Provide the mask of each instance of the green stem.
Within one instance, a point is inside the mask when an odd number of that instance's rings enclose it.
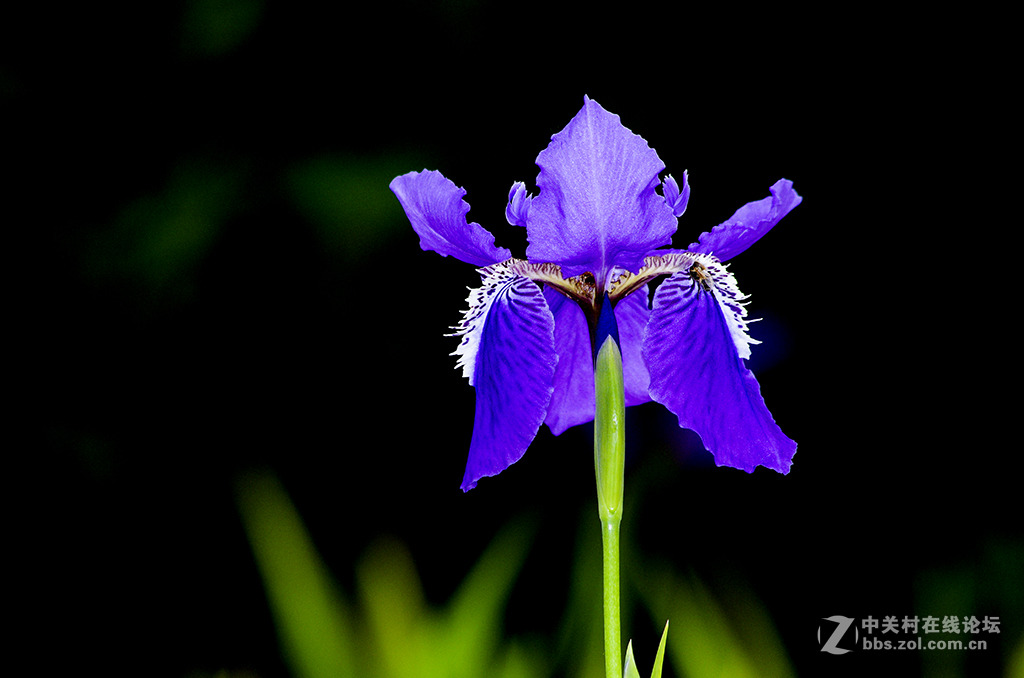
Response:
[[[625,444],[624,427],[625,412],[622,361],[616,337],[607,336],[597,350],[595,362],[595,466],[600,520],[602,525],[603,612],[606,678],[622,678],[622,664],[620,626],[619,551],[619,532],[622,514],[623,498]]]
[[[619,573],[619,535],[620,521],[617,515],[602,521],[603,606],[605,659],[605,670],[606,678],[619,678],[623,677],[621,657],[620,606]]]

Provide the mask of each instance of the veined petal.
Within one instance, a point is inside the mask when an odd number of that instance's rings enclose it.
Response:
[[[642,357],[642,345],[644,332],[650,317],[650,310],[648,306],[648,288],[644,286],[619,302],[614,309],[620,337],[620,348],[622,355],[626,407],[650,402],[651,398],[649,394],[650,376],[647,366]]]
[[[706,291],[715,293],[740,358],[745,360],[750,357],[750,344],[761,343],[748,336],[745,303],[747,296],[741,293],[733,275],[727,270],[727,266],[718,261],[714,256],[679,250],[664,249],[645,258],[643,267],[635,273],[624,273],[613,282],[610,294],[613,299],[619,299],[639,292],[646,298],[647,282],[661,276],[669,276],[682,272],[687,274]]]
[[[555,320],[555,344],[558,360],[553,382],[554,390],[545,422],[556,436],[571,427],[593,421],[595,413],[594,361],[587,323],[583,312],[577,304],[553,290],[544,290]],[[648,391],[650,376],[641,354],[643,332],[649,317],[645,287],[616,305],[614,309],[622,354],[626,406],[640,405],[651,400]]]
[[[472,291],[469,298],[470,307],[455,333],[464,337],[454,354],[459,356],[458,365],[476,388],[476,408],[474,426],[462,489],[468,492],[482,477],[496,475],[522,457],[544,420],[552,393],[552,381],[557,360],[554,348],[554,319],[538,285],[520,272],[519,268],[530,266],[526,261],[509,260],[481,270],[484,286]]]
[[[714,275],[707,278],[684,269],[674,274],[658,287],[644,341],[643,354],[651,373],[650,396],[677,415],[681,427],[691,429],[700,435],[705,446],[715,456],[716,464],[734,467],[750,472],[759,464],[786,474],[789,469],[797,444],[783,434],[764,404],[757,381],[741,360],[742,344],[735,335],[740,327],[745,330],[742,316],[729,318],[735,307],[722,299],[724,289],[716,284]]]
[[[527,258],[536,261],[549,261],[561,265],[563,274],[568,278],[589,271],[595,274],[600,288],[614,265],[635,271],[649,251],[669,244],[677,225],[672,209],[654,189],[661,184],[658,174],[665,168],[657,154],[644,140],[623,126],[618,116],[608,112],[593,100],[586,99],[583,108],[563,130],[553,136],[550,145],[537,157],[539,194],[533,198],[527,220],[529,243]]]
[[[719,260],[724,262],[744,251],[768,232],[787,214],[801,202],[802,198],[793,190],[791,180],[781,179],[770,188],[770,196],[743,206],[728,220],[701,235],[698,242],[690,245],[688,251],[714,255]]]
[[[440,172],[424,170],[399,176],[392,180],[390,187],[402,205],[415,231],[420,237],[420,245],[423,250],[432,250],[444,256],[453,256],[465,262],[478,266],[486,266],[511,258],[511,252],[505,248],[495,247],[493,235],[477,223],[467,223],[466,216],[470,208],[463,198],[467,192],[444,177]]]
[[[595,392],[593,359],[587,322],[583,312],[579,305],[554,290],[545,289],[545,294],[555,320],[554,340],[558,361],[553,380],[553,392],[545,421],[554,435],[559,435],[570,427],[593,420],[595,413]]]

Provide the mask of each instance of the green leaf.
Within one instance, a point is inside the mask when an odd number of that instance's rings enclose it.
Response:
[[[517,576],[523,565],[534,530],[530,520],[513,521],[498,534],[451,599],[444,616],[446,637],[450,642],[442,654],[450,676],[480,676],[498,650],[503,614]]]
[[[640,678],[639,672],[636,666],[633,654],[631,640],[627,645],[627,646],[624,670],[624,678]]]
[[[661,678],[662,674],[662,669],[665,652],[668,629],[668,622],[666,622],[657,653],[653,670],[651,674],[652,678]],[[627,646],[624,669],[624,678],[641,678],[636,665],[632,649],[632,644],[630,640]]]
[[[669,622],[667,620],[665,625],[658,649],[652,674],[652,678],[661,678],[662,673],[662,669],[666,646]]]
[[[358,565],[356,580],[360,595],[359,600],[364,619],[363,628],[369,634],[371,651],[384,675],[395,678],[425,678],[437,675],[434,663],[428,660],[435,644],[431,636],[434,621],[426,602],[412,556],[401,542],[391,538],[381,537],[368,550]]]
[[[661,618],[672,617],[680,628],[666,644],[666,651],[677,673],[692,678],[718,678],[725,675],[735,678],[754,678],[765,675],[789,677],[794,675],[772,625],[755,597],[746,591],[738,595],[730,608],[724,607],[697,576],[678,576],[667,569],[649,568],[639,588],[653,614]],[[734,589],[741,590],[738,584],[733,584]]]
[[[276,477],[268,473],[247,476],[238,481],[237,492],[239,512],[267,593],[268,600],[290,672],[296,678],[329,678],[357,675],[353,637],[354,624],[329,572],[316,551],[311,539],[287,493]]]

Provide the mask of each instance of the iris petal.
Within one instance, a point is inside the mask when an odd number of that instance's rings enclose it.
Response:
[[[509,194],[508,203],[506,207],[506,219],[510,225],[525,227],[532,197],[529,195],[523,182],[515,182],[510,190]]]
[[[595,413],[594,362],[587,323],[583,312],[577,304],[552,290],[547,290],[546,296],[555,319],[555,344],[558,355],[558,362],[553,382],[554,390],[545,422],[555,435],[559,435],[570,427],[593,421]],[[641,354],[642,336],[649,317],[645,289],[622,300],[614,309],[619,334],[623,365],[626,406],[640,405],[651,400],[648,390],[650,376]]]
[[[477,223],[467,223],[466,216],[470,208],[463,198],[466,192],[438,172],[425,170],[399,176],[392,180],[390,187],[401,203],[415,231],[420,237],[420,245],[423,250],[432,250],[444,256],[453,256],[465,262],[478,266],[487,266],[512,257],[508,249],[495,247],[493,235]]]
[[[764,404],[757,381],[740,359],[734,331],[716,296],[720,292],[707,290],[686,271],[679,271],[657,288],[642,352],[651,372],[650,396],[678,416],[680,427],[691,429],[699,434],[706,448],[714,455],[716,464],[734,467],[750,472],[759,464],[786,474],[789,469],[797,444],[783,434]]]
[[[738,210],[726,221],[701,235],[698,242],[690,245],[688,251],[714,255],[720,261],[725,262],[748,248],[774,227],[779,221],[803,200],[793,189],[791,180],[781,179],[770,188],[770,197],[749,203]]]
[[[681,189],[675,179],[670,174],[666,177],[663,183],[663,194],[667,202],[672,209],[675,217],[681,217],[685,212],[690,192],[690,188],[688,182],[688,174],[684,170],[683,179],[683,185]]]
[[[552,381],[557,360],[554,348],[554,319],[541,291],[535,282],[515,272],[515,266],[522,262],[511,261],[484,269],[484,287],[471,293],[469,310],[457,330],[464,338],[456,354],[460,355],[460,364],[476,389],[476,408],[474,426],[462,489],[466,491],[473,488],[481,477],[496,475],[522,457],[544,420],[552,393]]]
[[[539,193],[532,201],[527,221],[529,244],[527,255],[531,261],[550,261],[561,265],[563,274],[569,278],[590,270],[601,285],[614,265],[636,271],[647,252],[669,244],[678,224],[671,208],[654,189],[662,183],[657,174],[665,168],[657,154],[644,140],[623,126],[618,118],[590,99],[586,99],[583,108],[563,130],[553,136],[550,145],[537,157]]]
[[[647,285],[621,300],[614,308],[620,337],[623,366],[625,395],[625,404],[630,407],[652,401],[649,393],[650,375],[642,356],[642,344],[644,332],[650,316],[647,299]]]
[[[555,344],[558,360],[553,380],[554,390],[545,422],[556,436],[573,426],[592,421],[595,413],[594,372],[592,352],[586,319],[579,305],[553,290],[544,290],[555,321]]]

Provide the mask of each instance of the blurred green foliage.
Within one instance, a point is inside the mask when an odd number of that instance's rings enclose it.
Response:
[[[732,609],[727,609],[696,576],[679,574],[667,565],[646,565],[644,577],[637,579],[638,587],[645,602],[653,612],[672,621],[673,631],[668,638],[669,656],[678,674],[694,678],[712,678],[722,676],[737,678],[768,676],[787,678],[794,675],[780,640],[766,611],[749,591],[741,589],[733,591],[735,604]]]
[[[203,57],[213,57],[225,54],[241,45],[258,25],[265,11],[265,3],[261,0],[187,0],[184,4],[182,26],[183,52]]]
[[[1024,635],[1014,639],[1013,629],[1017,627],[1024,609],[1024,544],[1004,539],[994,538],[986,542],[976,560],[969,564],[962,562],[952,565],[936,565],[920,571],[915,578],[915,606],[919,616],[941,614],[946,610],[962,611],[959,616],[986,616],[988,610],[1003,610],[1000,635],[986,639],[993,645],[984,652],[1002,652],[1006,678],[1024,678]],[[929,678],[959,678],[976,674],[970,662],[976,657],[970,652],[922,652],[923,674]]]
[[[150,300],[157,299],[186,300],[193,294],[197,269],[209,255],[226,222],[244,203],[241,196],[246,174],[238,165],[217,162],[207,157],[195,157],[182,160],[172,168],[162,187],[142,195],[129,202],[111,222],[90,240],[83,255],[86,274],[93,279],[124,284]]]
[[[283,650],[296,676],[312,678],[355,674],[355,649],[352,639],[354,628],[351,613],[315,550],[299,516],[279,484],[270,476],[251,476],[238,483],[238,500],[241,514],[277,626]]]
[[[405,154],[384,154],[368,157],[322,155],[297,163],[288,170],[286,182],[291,199],[307,222],[315,227],[325,247],[348,263],[354,263],[388,247],[397,235],[409,233],[401,208],[388,188],[391,179],[417,166],[417,160]]]
[[[318,555],[288,495],[273,475],[248,475],[238,483],[238,505],[266,591],[286,660],[296,678],[359,676],[363,678],[479,678],[534,678],[555,675],[558,651],[548,656],[542,643],[503,636],[503,620],[508,597],[529,549],[533,527],[525,520],[514,521],[502,529],[447,603],[438,610],[426,602],[413,559],[401,543],[383,537],[364,554],[356,570],[357,597],[352,601],[340,591]],[[793,674],[767,614],[750,592],[743,592],[741,614],[748,624],[738,627],[695,576],[678,577],[665,568],[633,578],[654,618],[667,614],[676,620],[677,632],[669,635],[667,650],[679,676],[789,676]],[[600,565],[590,538],[582,538],[562,634],[566,676],[601,676],[600,590],[587,584]],[[655,663],[657,677],[666,648],[664,633]]]
[[[284,655],[294,678],[479,678],[538,678],[561,675],[583,678],[603,675],[600,617],[599,560],[596,523],[583,520],[558,647],[539,640],[505,635],[504,617],[511,592],[530,548],[534,525],[523,518],[503,527],[444,606],[428,604],[411,553],[397,540],[382,537],[365,552],[356,569],[356,596],[342,593],[314,547],[298,513],[276,477],[267,473],[246,475],[237,485],[238,506],[266,591]],[[652,623],[669,618],[673,633],[663,632],[653,676],[661,676],[661,656],[669,656],[665,675],[697,678],[790,677],[796,675],[767,609],[744,583],[733,577],[724,599],[693,573],[682,573],[668,563],[655,561],[624,568],[626,589],[637,594]],[[970,603],[957,598],[972,590],[965,573],[945,572],[923,578],[921,604],[959,610]],[[935,653],[925,658],[924,676],[968,676],[963,653]],[[1024,643],[1007,643],[1006,678],[1019,678],[1024,661]],[[1012,589],[1013,573],[994,571],[1016,561],[1013,553],[993,552],[989,565],[994,576],[1011,575],[1004,583]],[[631,645],[627,649],[626,676],[638,676]]]
[[[239,483],[239,507],[266,590],[286,658],[296,678],[336,678],[346,676],[393,678],[474,678],[485,675],[500,678],[525,678],[548,675],[543,656],[527,644],[502,639],[502,619],[507,599],[527,551],[530,527],[520,522],[501,531],[445,607],[435,610],[426,603],[412,558],[399,542],[383,538],[368,550],[357,567],[358,598],[353,603],[339,592],[315,551],[299,517],[280,484],[271,475],[248,476]]]

